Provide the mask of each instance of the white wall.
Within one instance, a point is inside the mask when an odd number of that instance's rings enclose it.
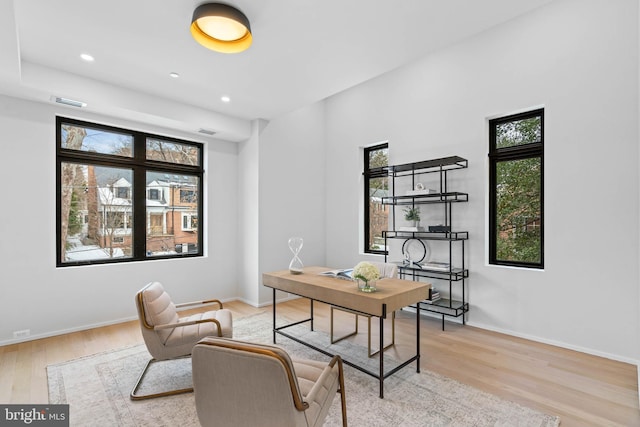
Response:
[[[164,260],[113,265],[55,268],[56,247],[55,214],[56,205],[55,116],[60,115],[194,140],[194,136],[93,115],[87,112],[0,96],[0,128],[3,134],[0,146],[2,194],[0,214],[0,299],[3,309],[3,319],[0,323],[0,345],[13,342],[13,331],[30,329],[32,338],[135,318],[134,293],[150,280],[161,280],[176,302],[213,297],[226,300],[236,298],[236,291],[237,169],[237,144],[212,140],[207,142],[206,196],[209,205],[205,211],[207,228],[206,257],[180,260]]]
[[[239,280],[238,293],[242,300],[248,303],[257,305],[259,297],[259,250],[258,246],[259,230],[259,216],[261,211],[259,203],[259,176],[260,132],[264,124],[260,121],[253,121],[252,126],[251,138],[238,144],[238,154],[239,165],[238,172],[238,187],[239,191],[238,204],[238,218],[237,239],[240,243],[236,265]]]
[[[458,189],[469,193],[470,203],[454,207],[454,228],[469,231],[468,258],[471,273],[469,284],[471,310],[467,319],[471,324],[632,362],[639,358],[638,183],[638,3],[632,0],[561,0],[410,65],[329,98],[326,105],[327,171],[327,265],[343,265],[363,257],[357,252],[360,226],[357,214],[362,185],[357,166],[360,146],[389,139],[391,163],[397,164],[457,154],[469,160],[469,168],[456,175]],[[488,266],[486,260],[488,118],[542,106],[545,110],[545,271],[536,271]]]
[[[260,264],[261,272],[287,269],[293,256],[288,246],[288,238],[298,235],[305,240],[299,256],[304,265],[325,265],[325,211],[326,207],[325,188],[324,103],[320,102],[297,110],[270,121],[260,136],[260,178],[259,182],[260,206],[259,238]],[[260,286],[260,303],[270,303],[272,299],[272,289]]]

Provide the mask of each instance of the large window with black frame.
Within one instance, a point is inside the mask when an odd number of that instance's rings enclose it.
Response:
[[[544,109],[536,110],[490,120],[490,144],[489,151],[490,167],[489,260],[490,264],[544,269]]]
[[[203,229],[199,220],[202,216],[203,144],[61,117],[57,117],[57,267],[182,257],[202,256]]]
[[[388,222],[389,210],[388,206],[382,204],[382,198],[388,195],[389,187],[387,165],[388,167],[388,143],[367,147],[364,150],[364,227],[364,248],[366,253],[385,254],[386,252],[382,231],[388,229]]]

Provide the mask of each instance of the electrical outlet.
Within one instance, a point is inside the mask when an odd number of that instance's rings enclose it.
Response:
[[[30,334],[30,329],[26,329],[24,330],[14,331],[13,333],[13,337],[15,338],[19,338],[28,337]]]

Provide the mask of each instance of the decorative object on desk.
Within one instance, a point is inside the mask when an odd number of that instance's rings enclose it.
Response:
[[[380,278],[379,268],[368,262],[364,261],[359,263],[354,267],[352,277],[357,280],[358,284],[358,289],[363,292],[376,292],[375,281]]]
[[[320,275],[332,277],[345,280],[353,281],[353,268],[349,269],[343,269],[331,270],[319,273]]]
[[[288,245],[294,256],[289,265],[289,269],[290,273],[295,274],[302,274],[303,270],[303,264],[298,255],[302,248],[303,244],[303,237],[291,237],[288,241]]]
[[[428,254],[429,256],[430,251],[429,247],[426,242],[420,239],[413,238],[405,240],[402,247],[402,252],[404,259],[405,264],[416,264],[429,259]]]
[[[420,211],[419,207],[410,207],[404,209],[405,215],[405,219],[408,221],[412,221],[414,227],[418,227],[420,219]]]
[[[440,224],[438,225],[428,226],[428,231],[431,232],[449,232],[451,231],[451,227]]]

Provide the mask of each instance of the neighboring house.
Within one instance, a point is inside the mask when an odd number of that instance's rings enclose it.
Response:
[[[188,178],[182,179],[175,174],[171,180],[154,180],[147,185],[147,250],[152,252],[165,251],[188,252],[197,250],[197,230],[198,226],[197,205],[197,186],[189,182]]]
[[[197,251],[198,238],[197,231],[198,223],[197,186],[189,182],[187,177],[167,176],[167,180],[154,180],[147,185],[146,191],[147,219],[146,241],[147,252],[151,254],[174,253],[184,253]],[[85,218],[82,223],[89,224],[83,228],[82,234],[91,239],[110,257],[131,256],[133,222],[131,200],[132,185],[126,178],[120,178],[110,184],[87,187],[87,208],[79,211]]]

